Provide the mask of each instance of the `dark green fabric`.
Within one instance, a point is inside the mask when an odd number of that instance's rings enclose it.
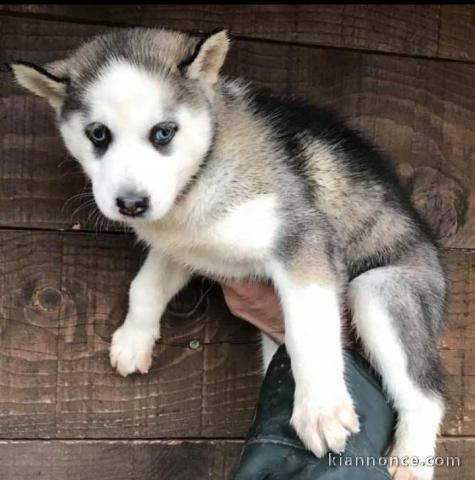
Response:
[[[269,367],[261,389],[254,419],[249,435],[233,474],[232,480],[385,480],[390,478],[385,467],[378,464],[378,459],[382,456],[392,436],[395,420],[395,413],[385,398],[379,379],[368,363],[358,353],[345,349],[345,375],[360,422],[360,433],[350,436],[345,451],[342,455],[330,454],[320,459],[304,448],[289,422],[293,405],[294,382],[291,374],[290,360],[283,345],[276,353]],[[375,458],[375,466],[370,462],[357,466],[355,456],[361,461],[362,457]]]

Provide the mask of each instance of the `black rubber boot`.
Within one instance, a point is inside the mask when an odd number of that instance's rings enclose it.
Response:
[[[379,379],[368,363],[358,353],[345,349],[345,376],[360,422],[360,432],[351,436],[348,441],[345,452],[341,454],[330,453],[319,459],[304,447],[289,423],[293,405],[294,384],[290,367],[290,360],[283,345],[274,356],[266,374],[260,393],[253,424],[237,465],[231,478],[237,480],[385,480],[390,478],[382,458],[388,444],[391,439],[395,422],[395,413],[385,398]]]

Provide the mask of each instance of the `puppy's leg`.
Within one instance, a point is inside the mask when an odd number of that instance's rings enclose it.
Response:
[[[124,323],[113,334],[110,352],[110,359],[112,366],[116,368],[121,375],[126,376],[136,371],[143,373],[148,372],[152,362],[152,352],[155,341],[160,337],[160,318],[168,303],[171,299],[186,283],[191,275],[187,270],[165,258],[159,251],[151,249],[143,265],[131,284],[129,292],[129,309]]]
[[[261,341],[262,363],[262,370],[264,375],[274,355],[278,348],[278,344],[270,337],[263,333],[261,333]]]
[[[285,321],[285,343],[291,360],[292,370],[296,385],[293,411],[291,422],[303,443],[316,455],[321,457],[329,450],[336,452],[342,451],[350,433],[359,431],[359,422],[353,406],[352,400],[345,384],[340,322],[340,291],[334,274],[327,266],[315,265],[310,258],[304,258],[296,264],[274,268],[273,280],[280,295]]]
[[[437,432],[443,417],[442,381],[436,344],[439,327],[444,322],[441,318],[445,293],[443,281],[438,280],[438,272],[418,272],[416,267],[403,267],[387,266],[368,271],[350,282],[349,298],[356,329],[374,366],[381,373],[384,385],[398,412],[398,420],[394,447],[390,455],[404,461],[423,462],[429,457],[434,455]],[[420,464],[411,466],[397,465],[395,461],[390,470],[394,478],[400,480],[406,479],[429,480],[433,475],[432,467]]]

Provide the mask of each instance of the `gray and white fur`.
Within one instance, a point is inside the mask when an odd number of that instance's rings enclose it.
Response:
[[[124,376],[136,371],[144,373],[151,367],[153,345],[160,335],[160,317],[170,299],[184,286],[194,271],[216,279],[249,278],[271,279],[279,294],[285,318],[285,339],[296,384],[294,408],[291,422],[305,445],[318,456],[343,449],[348,436],[360,427],[345,380],[340,333],[343,306],[351,308],[354,326],[374,367],[379,371],[399,416],[392,455],[425,458],[434,455],[435,441],[443,415],[442,376],[436,342],[445,324],[446,281],[438,248],[401,187],[389,160],[358,133],[345,125],[333,112],[293,99],[284,99],[254,85],[219,75],[230,44],[225,30],[202,39],[169,30],[125,29],[98,36],[65,59],[42,66],[19,62],[10,65],[19,84],[48,100],[56,112],[64,142],[91,180],[96,203],[107,218],[127,223],[151,247],[147,259],[131,285],[129,311],[123,325],[114,333],[110,353],[111,363]],[[431,466],[399,467],[392,470],[393,478],[431,479],[433,474]],[[266,339],[267,358],[273,352]]]

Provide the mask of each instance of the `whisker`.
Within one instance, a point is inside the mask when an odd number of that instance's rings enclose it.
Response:
[[[95,203],[94,199],[90,199],[80,205],[73,211],[71,215],[71,219],[80,212],[80,211],[90,207]]]
[[[86,220],[87,222],[92,221],[93,221],[95,217],[98,213],[97,205],[89,214]]]
[[[81,192],[67,199],[63,205],[62,210],[64,213],[64,208],[66,208],[69,204],[70,203],[79,199],[87,198],[88,197],[92,197],[92,193],[88,192]]]

